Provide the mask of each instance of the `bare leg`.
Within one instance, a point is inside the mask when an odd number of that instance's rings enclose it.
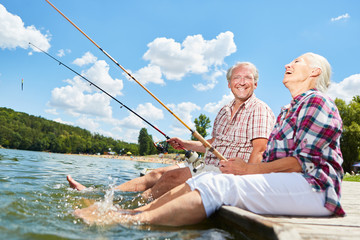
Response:
[[[176,165],[173,165],[169,166],[156,169],[145,175],[146,176],[136,178],[122,184],[114,188],[114,190],[125,191],[144,191],[153,186],[161,177],[165,172],[175,169],[179,168],[180,167]],[[73,179],[70,175],[69,176],[68,174],[67,179],[71,188],[76,189],[80,191],[86,189],[86,187]]]
[[[85,189],[87,188],[83,185],[74,180],[69,174],[67,177],[67,179],[71,188],[76,189],[80,191]]]
[[[143,211],[136,215],[125,215],[116,211],[110,210],[100,215],[98,213],[99,211],[97,206],[93,205],[87,208],[77,210],[74,212],[76,216],[81,218],[89,224],[111,224],[125,222],[138,222],[150,224],[177,226],[193,224],[200,222],[206,218],[206,213],[202,203],[200,193],[196,190],[192,192],[187,184],[183,184],[165,194],[157,200],[146,206],[136,209],[136,211]]]
[[[200,222],[206,218],[206,214],[205,209],[203,205],[200,193],[196,190],[187,193],[178,197],[173,200],[166,203],[164,205],[153,210],[146,211],[134,216],[130,216],[122,221],[126,220],[130,222],[139,222],[143,223],[160,225],[175,226],[179,226],[195,224]]]
[[[107,224],[109,224],[117,222],[116,217],[113,221],[112,216],[118,215],[120,218],[123,214],[122,212],[118,213],[116,211],[109,209],[103,210],[100,203],[96,203],[92,205],[85,208],[75,210],[74,212],[75,216],[82,218],[86,223],[91,224],[104,224],[104,219],[108,219]],[[182,184],[182,185],[175,188],[165,194],[160,198],[149,204],[138,208],[133,210],[134,213],[149,210],[153,210],[178,197],[191,191],[190,187],[186,184]],[[127,210],[130,212],[131,210]]]
[[[144,191],[150,188],[160,179],[162,175],[168,171],[172,170],[177,169],[180,167],[176,165],[173,165],[169,166],[155,169],[149,173],[144,176],[133,179],[118,186],[114,188],[114,190],[125,191]]]
[[[190,170],[187,166],[186,168],[180,168],[165,172],[161,177],[156,183],[155,185],[144,192],[143,191],[142,196],[143,198],[148,200],[152,199],[156,199],[158,198],[175,187],[176,187],[186,182],[186,180],[187,180],[192,177]]]

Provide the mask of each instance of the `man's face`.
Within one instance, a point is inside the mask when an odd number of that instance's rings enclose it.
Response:
[[[239,99],[241,103],[245,102],[253,93],[257,86],[257,83],[254,83],[254,77],[252,69],[248,66],[238,66],[233,70],[230,82],[229,81],[228,86],[231,90],[234,96],[238,101]]]

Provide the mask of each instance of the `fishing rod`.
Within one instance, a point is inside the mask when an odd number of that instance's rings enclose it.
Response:
[[[68,18],[58,9],[48,0],[44,0],[52,7],[70,23],[79,31],[90,41],[103,53],[111,60],[122,70],[132,79],[139,85],[147,92],[156,100],[170,113],[188,129],[194,137],[198,139],[204,146],[207,149],[213,153],[218,159],[222,160],[226,160],[226,158],[219,153],[216,149],[212,147],[210,143],[203,138],[197,131],[193,130],[174,113],[163,103],[152,93],[134,77],[123,67],[112,57],[95,42],[76,25]]]
[[[104,90],[94,83],[88,79],[71,68],[65,64],[46,52],[33,44],[30,42],[29,41],[29,45],[31,45],[51,58],[59,63],[59,65],[62,65],[68,69],[82,78],[89,83],[90,83],[90,86],[94,86],[95,87],[104,93],[117,102],[122,106],[120,107],[124,107],[132,113],[134,114],[145,122],[160,133],[167,139],[170,139],[170,137],[168,136],[163,132],[155,126],[141,116],[130,108],[128,107],[117,99]],[[163,151],[159,145],[154,143],[154,145],[159,151]],[[166,149],[167,147],[165,146],[164,148]]]

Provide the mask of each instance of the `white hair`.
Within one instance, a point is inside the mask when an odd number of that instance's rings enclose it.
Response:
[[[230,82],[232,75],[233,70],[238,67],[243,66],[247,66],[251,68],[253,73],[254,79],[254,83],[258,82],[259,76],[258,70],[255,65],[250,62],[237,62],[236,64],[229,68],[227,72],[226,77],[228,81],[229,82]]]
[[[303,54],[307,56],[309,61],[310,67],[316,68],[320,68],[321,72],[319,76],[316,80],[316,84],[315,86],[318,90],[322,92],[326,92],[330,84],[331,78],[331,67],[327,59],[320,55],[310,52]]]

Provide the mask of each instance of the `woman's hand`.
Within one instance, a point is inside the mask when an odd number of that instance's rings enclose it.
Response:
[[[243,160],[239,158],[231,158],[226,161],[222,160],[219,164],[219,169],[220,169],[222,173],[226,174],[243,175],[248,174],[248,170],[249,164],[248,164]]]

